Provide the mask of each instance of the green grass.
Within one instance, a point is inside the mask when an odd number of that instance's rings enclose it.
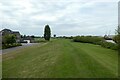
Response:
[[[101,46],[91,44],[83,43],[78,43],[63,39],[58,39],[60,40],[53,40],[49,42],[45,43],[35,46],[25,48],[18,51],[16,51],[6,54],[3,55],[3,78],[114,78],[118,76],[118,55],[117,51],[112,50],[100,47]]]
[[[38,43],[45,42],[48,42],[44,40],[46,39],[42,38],[34,38],[34,41]]]

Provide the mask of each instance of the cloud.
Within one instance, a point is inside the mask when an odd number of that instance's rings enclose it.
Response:
[[[46,0],[2,0],[0,4],[0,18],[3,20],[0,20],[0,24],[2,24],[2,28],[1,29],[5,28],[9,28],[15,30],[20,30],[22,34],[30,35],[35,34],[33,35],[38,35],[42,36],[45,24],[49,24],[52,30],[52,34],[63,35],[90,35],[88,34],[97,35],[104,35],[106,31],[107,32],[111,31],[111,34],[114,34],[115,28],[117,27],[117,23],[118,11],[117,5],[118,0],[68,0],[58,0],[60,1],[54,0],[50,0],[52,1]]]

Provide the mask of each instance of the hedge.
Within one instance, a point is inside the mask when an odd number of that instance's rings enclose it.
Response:
[[[118,45],[114,43],[104,41],[104,42],[101,43],[101,46],[109,49],[118,50]]]
[[[93,44],[100,45],[103,47],[114,50],[118,50],[118,45],[114,43],[108,42],[105,41],[104,38],[96,36],[77,36],[73,38],[73,41],[76,42],[89,43]]]
[[[22,44],[20,43],[15,43],[11,44],[2,44],[2,49],[11,48],[11,47],[22,46]]]

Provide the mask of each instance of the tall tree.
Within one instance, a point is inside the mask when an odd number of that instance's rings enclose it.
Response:
[[[49,25],[45,25],[44,34],[44,39],[49,41],[51,36],[51,31]]]
[[[118,25],[118,28],[116,30],[116,34],[113,39],[116,43],[120,43],[120,27]]]
[[[56,34],[52,35],[55,37],[53,38],[56,38]]]
[[[120,26],[118,26],[117,32],[120,36]]]

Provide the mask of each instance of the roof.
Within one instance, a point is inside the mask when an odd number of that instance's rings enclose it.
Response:
[[[13,31],[13,34],[20,35],[20,33],[18,32]]]
[[[19,35],[21,34],[17,31],[13,31],[9,29],[4,29],[0,31],[0,34],[6,35],[7,34],[12,34]]]
[[[10,29],[4,29],[1,31],[7,31],[12,32]]]

